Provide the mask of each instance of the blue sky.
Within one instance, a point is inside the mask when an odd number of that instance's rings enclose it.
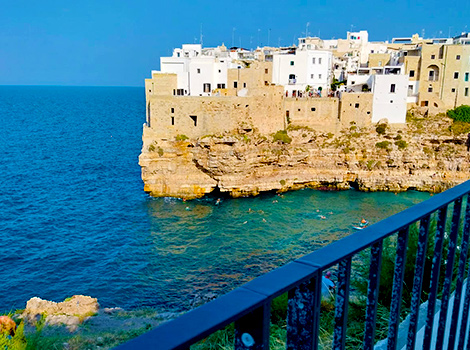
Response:
[[[20,0],[4,1],[1,6],[0,19],[0,85],[66,85],[143,86],[143,80],[150,75],[150,69],[159,69],[159,57],[170,55],[173,48],[185,43],[198,43],[202,24],[204,46],[215,46],[223,42],[230,47],[232,43],[232,36],[237,47],[241,43],[243,47],[256,47],[257,43],[267,44],[269,34],[271,46],[291,44],[295,38],[305,34],[306,23],[310,21],[309,34],[319,35],[325,39],[345,37],[348,30],[369,30],[369,40],[383,40],[425,32],[426,37],[460,33],[470,29],[470,0],[444,1],[433,0],[423,1],[404,0],[375,2],[358,0],[354,1],[301,0],[281,1],[219,1],[99,0],[64,1],[52,0],[30,1]]]

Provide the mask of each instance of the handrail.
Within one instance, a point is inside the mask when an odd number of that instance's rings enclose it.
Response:
[[[413,348],[416,335],[416,324],[423,281],[422,274],[431,214],[438,213],[435,253],[429,303],[432,307],[427,314],[427,337],[432,338],[434,306],[439,278],[440,257],[446,222],[448,205],[455,202],[449,249],[449,255],[454,254],[452,250],[457,246],[457,235],[461,220],[461,210],[464,197],[470,193],[470,180],[351,235],[265,274],[210,302],[154,329],[118,347],[117,349],[188,349],[193,344],[235,321],[235,349],[267,349],[269,342],[269,319],[270,301],[288,291],[289,296],[287,328],[288,332],[287,349],[317,349],[320,308],[322,271],[339,263],[333,348],[345,349],[347,310],[352,256],[371,247],[371,256],[364,344],[364,349],[373,349],[375,329],[376,308],[380,276],[382,247],[383,240],[397,233],[397,252],[388,338],[388,350],[396,348],[409,226],[420,221],[419,243],[420,249],[417,254],[415,277],[411,310],[410,332],[408,336],[409,348]],[[460,257],[456,291],[462,294],[462,284],[467,262],[467,252]],[[453,260],[447,270],[443,293],[443,309],[449,297],[453,271]],[[465,222],[462,246],[468,249],[470,225],[470,205],[465,206]],[[462,313],[468,316],[470,300],[470,288],[465,295],[466,308]],[[453,322],[449,342],[456,342],[456,326]],[[437,342],[442,345],[444,334],[437,334]],[[461,334],[458,341],[465,341],[466,335]],[[431,340],[425,341],[425,348],[429,349]],[[445,327],[446,319],[441,319],[439,323]],[[459,310],[454,308],[454,314],[458,316]]]

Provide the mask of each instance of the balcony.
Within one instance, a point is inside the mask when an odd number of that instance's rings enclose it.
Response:
[[[376,328],[379,294],[386,293],[390,298],[386,341],[388,349],[401,349],[403,343],[410,349],[445,349],[464,348],[467,339],[470,298],[470,287],[464,282],[467,272],[470,231],[470,206],[467,202],[470,191],[470,180],[428,200],[322,248],[255,279],[235,290],[154,329],[118,347],[118,349],[189,349],[191,345],[234,322],[235,326],[234,346],[235,350],[248,349],[269,349],[270,333],[270,306],[273,299],[283,294],[288,293],[286,349],[318,349],[320,334],[320,315],[322,292],[322,280],[325,270],[337,268],[337,280],[334,303],[334,327],[329,348],[344,349],[348,347],[346,334],[348,322],[348,307],[355,294],[350,282],[357,277],[360,266],[365,267],[369,273],[359,275],[367,280],[365,307],[362,311],[363,327],[363,340],[360,348],[371,350],[376,343]],[[399,339],[398,331],[402,312],[405,307],[409,318],[409,325],[404,338]],[[385,259],[392,262],[393,268],[389,275],[380,276]],[[381,289],[381,280],[387,277],[394,280],[390,291]],[[418,333],[418,322],[420,311],[425,319],[425,324]],[[427,308],[423,309],[421,303],[423,299],[427,299]],[[440,299],[439,314],[437,310],[438,295]],[[405,281],[405,276],[411,276],[411,282]],[[383,254],[386,250],[394,254]],[[405,306],[404,299],[409,301]]]

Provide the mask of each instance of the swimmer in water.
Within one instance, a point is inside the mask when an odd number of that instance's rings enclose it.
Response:
[[[221,200],[219,197],[216,201],[215,205],[219,205],[221,201]]]

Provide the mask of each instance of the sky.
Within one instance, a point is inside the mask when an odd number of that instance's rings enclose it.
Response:
[[[152,69],[159,69],[159,56],[170,56],[173,49],[185,43],[200,42],[201,34],[205,48],[222,44],[254,48],[258,45],[290,45],[307,31],[310,36],[319,36],[323,39],[345,38],[347,31],[368,30],[370,41],[390,40],[394,37],[408,37],[415,33],[429,37],[453,35],[470,30],[470,0],[439,1],[435,0],[357,1],[299,0],[282,1],[270,0],[245,1],[155,0],[92,0],[70,1],[66,0],[16,1],[0,0],[0,85],[67,85],[90,86],[143,86],[145,78],[149,78]]]

